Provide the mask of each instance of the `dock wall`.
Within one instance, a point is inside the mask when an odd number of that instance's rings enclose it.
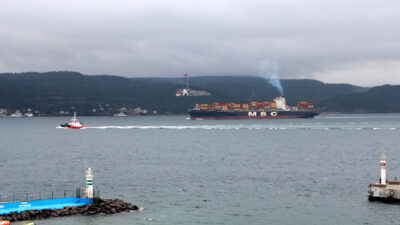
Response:
[[[370,200],[391,201],[400,201],[400,181],[390,181],[386,184],[372,184],[368,186],[368,195]]]

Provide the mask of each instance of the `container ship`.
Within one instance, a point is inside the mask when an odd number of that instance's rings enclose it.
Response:
[[[191,119],[267,119],[290,118],[312,118],[320,113],[314,109],[314,104],[311,102],[298,102],[297,107],[291,107],[286,105],[286,99],[283,97],[278,97],[273,100],[274,101],[264,102],[236,103],[224,103],[202,104],[196,104],[194,108],[189,111]]]

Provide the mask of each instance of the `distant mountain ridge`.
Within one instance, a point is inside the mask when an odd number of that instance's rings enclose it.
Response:
[[[67,115],[75,111],[80,115],[111,115],[122,112],[129,114],[186,114],[189,108],[193,107],[195,103],[268,101],[281,94],[263,78],[247,76],[236,77],[230,76],[214,76],[190,77],[189,87],[193,89],[204,90],[211,93],[212,96],[176,97],[175,90],[186,87],[186,78],[127,78],[119,76],[99,75],[85,75],[75,72],[62,71],[41,73],[32,72],[20,73],[6,73],[0,74],[0,108],[5,109],[9,112],[17,110],[24,112],[28,110],[36,111],[42,115]],[[308,79],[282,79],[281,81],[288,104],[294,106],[299,101],[313,101],[322,112],[371,113],[400,112],[400,85],[387,85],[368,88],[345,84],[326,84],[319,81]]]
[[[320,101],[317,101],[317,104],[325,111],[347,112],[356,113],[396,113],[400,112],[400,85],[385,85],[381,86],[374,87],[365,92],[361,92],[336,96]]]

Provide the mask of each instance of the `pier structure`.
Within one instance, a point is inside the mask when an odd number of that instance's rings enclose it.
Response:
[[[381,156],[380,167],[381,171],[381,175],[378,183],[374,184],[370,184],[368,187],[368,194],[369,200],[387,201],[388,202],[400,201],[400,181],[395,180],[393,181],[387,181],[386,178],[386,157],[384,154]]]

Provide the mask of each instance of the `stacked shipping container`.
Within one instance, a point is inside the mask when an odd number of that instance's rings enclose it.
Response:
[[[277,107],[276,102],[272,101],[266,102],[257,102],[253,101],[255,102],[245,103],[224,103],[202,104],[196,104],[194,108],[203,111],[211,110],[214,111],[229,111],[227,110],[237,111],[246,110],[244,111],[251,110],[277,110]],[[297,106],[299,110],[314,110],[314,104],[311,102],[299,102]]]
[[[311,102],[299,102],[298,105],[298,109],[301,110],[314,110],[314,104]]]

